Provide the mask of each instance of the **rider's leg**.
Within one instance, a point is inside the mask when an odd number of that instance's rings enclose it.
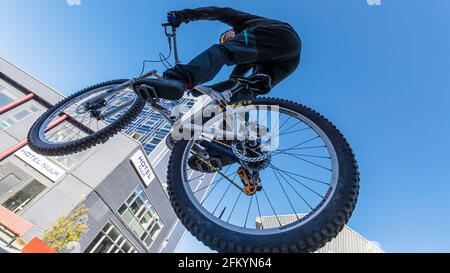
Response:
[[[223,44],[217,44],[210,47],[187,64],[177,64],[174,68],[167,70],[164,74],[165,77],[185,82],[189,86],[194,87],[197,85],[211,81],[220,71],[224,65],[233,65],[241,63],[253,63],[257,61],[259,56],[253,31],[248,30],[239,34],[233,39]]]
[[[298,66],[300,62],[300,54],[297,54],[291,57],[271,62],[263,62],[255,65],[253,70],[253,74],[258,74],[260,73],[269,75],[271,78],[271,86],[272,88],[285,79],[295,71]]]

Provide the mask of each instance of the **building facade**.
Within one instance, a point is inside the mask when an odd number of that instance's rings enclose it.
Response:
[[[326,244],[323,248],[319,249],[316,253],[384,253],[382,249],[373,242],[368,240],[347,226],[344,227],[344,228],[335,239]],[[279,224],[286,225],[294,222],[298,220],[298,217],[294,214],[290,215],[266,216],[258,217],[256,220],[256,228],[274,228],[279,226]],[[305,215],[299,215],[302,217]]]
[[[62,99],[62,95],[0,57],[0,245],[19,249],[36,237],[42,237],[45,229],[51,227],[57,218],[68,214],[75,208],[83,204],[88,210],[86,222],[88,230],[81,240],[66,252],[174,252],[185,230],[178,220],[172,208],[165,188],[166,170],[170,151],[165,146],[164,139],[171,128],[159,115],[148,108],[131,124],[124,130],[124,134],[117,135],[104,144],[74,155],[59,157],[44,157],[34,153],[28,148],[26,140],[27,134],[34,121],[50,107]],[[187,98],[179,102],[187,111],[197,102]],[[59,134],[67,120],[61,119],[52,130]]]

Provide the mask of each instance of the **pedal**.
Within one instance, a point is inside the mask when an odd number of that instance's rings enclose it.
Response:
[[[147,101],[154,102],[158,102],[159,100],[159,98],[155,88],[149,85],[145,84],[140,84],[137,88],[136,92],[144,99]]]
[[[205,160],[199,158],[191,158],[189,161],[189,166],[194,170],[206,173],[214,173],[217,171],[212,169],[211,170],[210,163],[212,167],[216,169],[222,169],[222,165],[220,159],[216,158],[212,158],[208,159],[205,163]],[[190,160],[194,159],[194,163]],[[192,164],[196,164],[193,167]]]

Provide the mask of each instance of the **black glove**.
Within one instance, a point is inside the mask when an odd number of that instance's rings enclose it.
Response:
[[[173,26],[178,28],[183,22],[187,22],[185,18],[184,13],[181,11],[170,11],[169,13],[168,11],[167,18],[168,22],[172,24]]]

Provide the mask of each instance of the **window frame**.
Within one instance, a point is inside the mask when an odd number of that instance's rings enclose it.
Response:
[[[47,190],[48,187],[43,183],[42,183],[36,179],[33,178],[26,183],[21,187],[16,190],[1,203],[1,205],[13,212],[13,213],[18,214],[25,209],[38,197]],[[14,208],[10,208],[10,205],[7,205],[7,203],[11,202],[10,200],[17,195],[26,188],[30,186],[33,182],[39,184],[36,186],[41,186],[42,188],[40,191],[31,198],[29,198],[24,201],[19,205]],[[11,205],[13,204],[12,202]]]
[[[88,253],[92,254],[99,253],[122,253],[131,254],[139,252],[133,244],[113,222],[109,220],[106,224],[89,244],[87,248],[85,249],[84,253]],[[109,247],[106,252],[95,252],[103,241],[110,240],[113,243]],[[118,235],[115,240],[110,235],[113,230],[118,231]],[[128,243],[130,245],[130,249],[126,252],[124,251],[123,246]],[[99,238],[97,242],[97,238]],[[115,250],[114,252],[111,250]]]
[[[11,101],[3,105],[0,105],[0,107],[2,107],[8,104],[20,99],[22,96],[23,98],[23,93],[19,91],[17,91],[17,89],[12,87],[8,84],[2,80],[0,78],[0,94],[1,94],[10,99]]]
[[[143,243],[147,249],[150,249],[153,244],[165,225],[160,215],[152,203],[143,189],[139,184],[130,195],[126,198],[124,203],[119,207],[118,212],[121,218],[125,223],[131,230],[139,239]],[[148,213],[151,217],[148,222],[150,224],[146,229],[142,222],[142,221],[147,214]],[[135,212],[132,206],[138,198],[139,198],[142,203]],[[139,235],[138,231],[132,226],[137,224],[142,231]],[[157,231],[151,237],[151,231],[156,227],[154,226],[158,225]],[[131,220],[127,220],[126,215],[132,215]],[[149,243],[146,241],[150,239]]]
[[[0,128],[3,130],[7,130],[15,125],[16,125],[25,120],[37,112],[43,110],[38,106],[34,104],[36,103],[32,103],[26,107],[22,109],[20,109],[6,116],[0,120]],[[17,118],[16,115],[26,111],[29,112],[24,116],[21,118]]]

